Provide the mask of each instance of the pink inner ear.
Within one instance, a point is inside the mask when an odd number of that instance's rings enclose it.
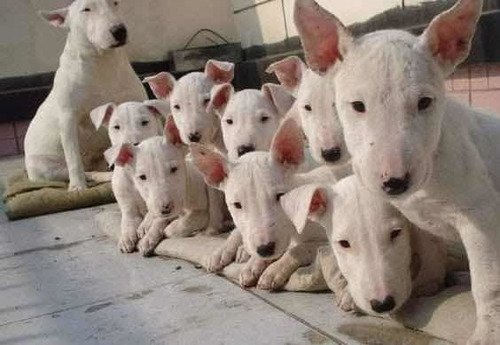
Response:
[[[327,206],[326,198],[324,194],[320,189],[316,190],[311,200],[309,211],[311,213],[315,213],[321,210],[325,210]]]
[[[148,83],[156,97],[160,99],[165,99],[169,96],[173,89],[170,81],[167,75],[162,73],[154,77],[146,78],[146,82]]]
[[[64,25],[65,19],[62,15],[58,14],[53,14],[49,19],[49,23],[54,26],[57,27]]]
[[[116,165],[119,166],[124,166],[131,163],[133,159],[133,154],[130,148],[131,147],[125,146],[121,148],[117,158],[116,161]]]
[[[229,64],[231,63],[208,61],[206,68],[206,73],[210,79],[211,79],[216,83],[228,83],[232,81],[234,77],[234,65]]]
[[[154,115],[158,116],[162,116],[161,112],[155,107],[151,105],[148,105],[147,107],[150,112]]]
[[[301,131],[294,119],[287,119],[282,125],[275,136],[275,138],[272,147],[272,151],[275,158],[280,164],[287,166],[297,166],[303,163],[304,159],[303,144],[303,139]]]
[[[450,22],[444,21],[436,23],[436,34],[437,42],[435,54],[441,57],[445,61],[454,61],[460,58],[467,51],[470,34],[470,24],[473,14],[464,14],[460,16],[455,20]]]
[[[292,90],[296,88],[300,84],[302,76],[302,72],[300,62],[296,59],[289,58],[279,62],[275,63],[268,67],[268,73],[275,73],[280,83],[287,89]]]
[[[183,143],[181,138],[180,133],[175,123],[174,119],[172,115],[170,115],[167,120],[165,128],[165,135],[168,141],[169,142],[174,145],[182,144]]]
[[[323,9],[316,3],[309,5],[299,5],[297,1],[295,16],[296,21],[306,55],[306,59],[310,68],[316,71],[324,73],[339,60],[341,61],[342,57],[339,50],[339,39],[338,24],[335,17]]]
[[[225,86],[218,90],[218,91],[214,97],[212,103],[215,108],[219,108],[223,106],[229,102],[230,89],[229,86]]]
[[[198,168],[203,174],[205,178],[209,184],[219,186],[227,177],[227,173],[225,169],[224,165],[219,156],[211,153],[204,150],[198,152],[198,156],[196,159],[196,164]]]

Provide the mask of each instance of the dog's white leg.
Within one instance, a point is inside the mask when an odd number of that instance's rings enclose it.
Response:
[[[154,218],[154,216],[149,212],[148,212],[140,224],[137,229],[137,234],[139,239],[141,239],[145,237],[152,225]]]
[[[240,285],[246,288],[251,287],[256,285],[259,279],[259,278],[271,262],[262,260],[255,257],[251,257],[247,263],[243,267],[240,272],[239,281]]]
[[[500,213],[500,199],[497,195],[490,198],[482,197],[483,202],[475,203],[474,207],[464,212],[458,220],[457,228],[465,245],[468,254],[471,274],[472,292],[476,304],[477,314],[477,322],[475,330],[467,345],[486,345],[500,344],[500,227]]]
[[[314,260],[316,251],[318,247],[318,244],[312,243],[300,243],[287,250],[281,258],[269,265],[269,266],[263,273],[259,279],[257,287],[266,290],[276,290],[284,286],[291,275],[300,267],[311,264]]]
[[[225,267],[235,260],[239,250],[243,243],[242,233],[237,229],[234,229],[226,240],[223,246],[216,251],[210,258],[207,270],[210,272],[216,272],[220,271]]]
[[[137,246],[139,253],[144,256],[150,256],[158,245],[165,237],[165,227],[167,227],[170,220],[163,218],[154,218],[150,216],[149,223],[150,224],[146,234],[139,242]]]
[[[60,118],[61,122],[61,141],[64,152],[69,175],[69,190],[72,191],[82,190],[86,188],[86,183],[83,165],[80,150],[80,145],[78,139],[78,129],[77,114],[69,113],[62,113]]]
[[[93,172],[85,172],[85,174],[86,180],[91,181],[98,183],[103,183],[110,182],[112,178],[113,173],[111,172],[95,171],[91,171]]]
[[[194,233],[203,229],[207,226],[208,218],[208,213],[204,210],[187,210],[185,214],[171,222],[165,229],[164,232],[165,236],[169,238],[176,237],[187,237],[193,235]]]

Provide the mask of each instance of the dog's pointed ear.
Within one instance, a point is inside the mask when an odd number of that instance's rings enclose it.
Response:
[[[298,168],[304,161],[304,142],[302,132],[296,121],[292,118],[286,118],[281,124],[278,130],[275,134],[272,141],[270,152],[272,160],[281,165],[287,168]]]
[[[290,92],[286,91],[283,86],[269,83],[262,85],[261,91],[264,95],[266,97],[272,102],[278,111],[278,115],[282,116],[286,115],[291,108],[295,102],[295,98]]]
[[[52,26],[57,28],[66,27],[66,20],[69,13],[69,7],[65,7],[67,8],[63,8],[51,11],[39,11],[38,14]]]
[[[135,149],[133,145],[126,143],[128,144],[117,145],[110,148],[104,152],[104,156],[107,162],[110,166],[115,165],[121,167],[129,166],[133,163],[135,156]]]
[[[234,93],[234,87],[229,83],[223,83],[225,84],[218,85],[212,88],[210,101],[207,107],[207,112],[214,112],[221,117],[222,117],[226,107]]]
[[[143,102],[143,103],[148,109],[152,114],[160,118],[165,118],[169,115],[171,110],[170,107],[170,102],[167,100],[160,100],[156,99],[158,100],[147,100]]]
[[[268,66],[265,73],[274,73],[282,86],[287,90],[292,93],[296,96],[305,71],[306,67],[302,60],[296,56],[291,56],[279,61],[274,63]]]
[[[166,120],[166,122],[164,130],[164,136],[167,142],[173,145],[179,146],[184,144],[183,143],[178,128],[172,115],[169,115]]]
[[[234,70],[235,66],[234,63],[214,60],[209,60],[205,66],[205,75],[217,84],[226,83],[230,83],[234,78]]]
[[[294,21],[300,37],[305,54],[307,64],[310,69],[317,73],[322,75],[326,73],[328,69],[343,59],[353,41],[352,37],[348,31],[340,21],[332,14],[327,11],[313,0],[295,0]]]
[[[153,92],[156,98],[164,100],[168,98],[171,94],[176,84],[176,80],[174,76],[167,72],[161,72],[154,76],[144,78],[143,82],[148,84]]]
[[[326,217],[329,209],[330,200],[327,187],[316,184],[311,184],[302,186],[291,191],[281,197],[280,202],[283,209],[294,225],[298,233],[302,233],[306,225],[308,219],[315,221],[323,226],[327,223],[323,221],[323,217]]]
[[[219,189],[222,190],[225,183],[228,177],[230,169],[230,163],[220,154],[211,150],[200,144],[192,143],[190,148],[194,164],[203,177],[207,184]]]
[[[428,50],[437,61],[445,76],[450,75],[458,64],[465,60],[469,53],[476,28],[482,9],[483,0],[459,0],[453,7],[434,18],[421,36],[417,46]]]
[[[107,128],[112,115],[116,109],[117,105],[114,103],[110,103],[103,105],[91,111],[90,116],[91,120],[97,130],[103,126]]]

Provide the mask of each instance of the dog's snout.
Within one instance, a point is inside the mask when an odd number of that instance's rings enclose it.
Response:
[[[201,135],[199,132],[193,132],[188,135],[189,140],[194,143],[196,143],[200,142],[202,136]]]
[[[404,193],[408,190],[410,186],[411,178],[409,173],[406,173],[404,177],[402,178],[394,178],[392,177],[387,180],[383,183],[382,189],[389,195],[400,195]]]
[[[171,202],[162,206],[161,214],[164,216],[167,216],[171,214],[173,210],[173,205]]]
[[[255,147],[252,145],[242,145],[237,148],[238,156],[239,157],[240,157],[247,153],[255,151]]]
[[[392,311],[395,308],[396,304],[393,296],[386,296],[384,300],[382,301],[376,300],[374,299],[370,301],[371,306],[372,310],[378,313],[383,313]]]
[[[268,257],[273,255],[274,254],[276,245],[275,242],[270,242],[265,245],[261,245],[257,247],[257,252],[260,256],[264,257]]]
[[[341,157],[341,150],[339,147],[336,147],[332,148],[324,150],[322,148],[321,152],[323,159],[327,162],[332,163],[338,161]]]
[[[128,34],[127,29],[124,24],[120,24],[112,27],[110,30],[113,37],[117,42],[118,44],[122,45],[126,43],[127,41]]]

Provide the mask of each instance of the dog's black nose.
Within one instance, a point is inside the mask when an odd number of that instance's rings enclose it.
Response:
[[[141,143],[139,142],[134,142],[133,145],[135,146],[137,146]]]
[[[167,216],[170,215],[173,209],[173,207],[172,203],[167,203],[169,204],[163,205],[161,213],[163,216]]]
[[[124,24],[118,24],[120,25],[113,26],[110,30],[112,35],[119,45],[120,44],[124,44],[127,42],[127,38],[128,34],[127,29]]]
[[[388,195],[400,195],[404,193],[409,189],[410,185],[410,175],[408,172],[404,177],[403,179],[399,178],[391,178],[384,182],[382,188]]]
[[[325,150],[321,150],[321,152],[323,159],[327,162],[332,163],[338,161],[341,157],[341,149],[337,147],[333,148],[332,148]]]
[[[391,296],[387,296],[383,301],[375,300],[375,299],[370,301],[371,306],[373,311],[374,311],[378,313],[383,313],[388,312],[394,309],[396,305],[395,302],[394,298]]]
[[[188,136],[189,140],[194,143],[196,143],[200,142],[201,138],[201,134],[198,132],[193,132],[195,133],[190,133]]]
[[[255,151],[255,147],[252,145],[242,145],[237,148],[238,156],[239,157],[240,157],[247,153]]]
[[[275,242],[271,242],[265,245],[261,245],[257,247],[257,252],[260,256],[264,257],[268,257],[273,255],[275,250]]]

